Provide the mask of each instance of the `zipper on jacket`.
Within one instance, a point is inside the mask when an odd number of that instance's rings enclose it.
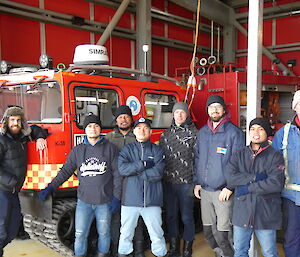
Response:
[[[146,181],[144,181],[143,183],[144,185],[143,184],[143,189],[144,193],[143,191],[144,199],[144,207],[146,207]],[[144,159],[144,147],[142,143],[143,142],[140,142],[141,146],[141,151],[142,149],[141,154],[141,158],[143,162]]]
[[[251,153],[251,157],[252,163],[251,161],[251,166],[250,170],[253,170],[254,162],[256,158],[261,152],[267,148],[268,147],[264,148],[260,148],[258,151],[254,152],[251,147],[250,145],[249,148]],[[254,224],[254,219],[253,210],[251,210],[252,212],[249,218],[249,222],[250,228],[253,228]],[[256,200],[255,203],[254,208],[256,208]],[[251,202],[253,202],[252,200],[252,196],[251,198]]]

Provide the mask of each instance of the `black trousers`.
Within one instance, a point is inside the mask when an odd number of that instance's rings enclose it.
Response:
[[[0,246],[0,253],[6,245],[12,241],[16,236],[18,232],[21,219],[21,211],[19,199],[17,193],[13,194],[9,192],[0,192]]]

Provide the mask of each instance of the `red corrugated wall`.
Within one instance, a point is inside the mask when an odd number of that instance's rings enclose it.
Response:
[[[276,19],[275,31],[272,31],[272,20],[264,20],[263,29],[263,45],[267,47],[272,45],[272,33],[276,34],[275,41],[275,45],[287,44],[291,43],[300,42],[300,33],[298,33],[298,29],[300,25],[300,15],[293,15],[295,16],[284,17]],[[282,62],[287,67],[287,61],[291,59],[296,59],[297,64],[292,69],[295,75],[300,75],[300,51],[290,51],[292,52],[274,53]],[[247,49],[248,45],[247,38],[238,31],[238,49]],[[272,68],[272,63],[267,57],[263,56],[262,65],[262,69],[269,72]],[[276,3],[277,6],[294,2],[300,2],[296,0],[277,0]],[[237,58],[237,62],[242,65],[247,66],[247,57],[241,57]],[[270,2],[264,5],[265,8],[273,6]],[[248,8],[243,8],[238,11],[243,12],[248,11]],[[244,25],[246,29],[248,25]],[[278,72],[280,70],[277,68]]]
[[[0,14],[0,33],[1,58],[11,62],[37,64],[41,52],[40,33],[40,22],[18,17]],[[91,43],[91,33],[84,31],[51,24],[45,24],[46,42],[46,51],[53,59],[55,65],[61,62],[68,64],[72,63],[75,46],[82,44]],[[175,68],[189,66],[192,54],[191,52],[170,48],[167,49],[167,53],[165,56],[165,48],[157,45],[152,45],[152,71],[163,74],[165,73],[165,64],[166,60],[168,64],[168,75],[173,76]],[[116,37],[111,37],[105,45],[110,53],[110,64],[116,66],[131,67],[132,63],[132,53],[135,57],[137,52],[131,53],[131,40],[123,39]],[[44,9],[81,17],[86,19],[90,19],[90,3],[82,0],[66,0],[62,1],[54,0],[44,0]],[[299,15],[276,19],[276,45],[289,43],[300,42],[300,34],[297,29],[300,25]],[[167,32],[164,22],[153,19],[152,24],[152,34],[186,42],[193,43],[193,31],[189,29],[167,23]],[[94,20],[107,24],[113,16],[116,10],[105,6],[94,5]],[[293,69],[294,73],[300,76],[300,55],[299,51],[295,51],[275,54],[281,59],[284,64],[290,59],[296,59],[298,63]],[[190,19],[194,19],[194,14],[174,4],[168,2],[166,8],[169,13],[184,17]],[[272,46],[272,20],[266,20],[263,26],[263,42],[265,46]],[[122,16],[117,26],[130,29],[134,29],[136,20],[133,14],[127,13]],[[210,35],[200,32],[198,43],[204,46],[210,47]],[[247,38],[238,32],[237,44],[239,49],[247,49]],[[35,7],[39,7],[39,0],[15,0],[13,1]],[[160,10],[165,11],[165,1],[159,0],[152,0],[152,6]],[[263,70],[271,70],[271,63],[269,59],[263,56]],[[236,61],[242,65],[247,65],[247,57],[239,57]],[[277,0],[277,5],[295,2],[291,0]],[[94,41],[97,42],[101,34],[94,34]],[[201,17],[201,22],[209,24],[209,21]],[[134,28],[131,28],[132,17],[134,21]],[[247,7],[239,10],[241,12],[247,11]],[[265,7],[269,7],[273,3],[266,3]],[[136,57],[134,63],[136,65]]]

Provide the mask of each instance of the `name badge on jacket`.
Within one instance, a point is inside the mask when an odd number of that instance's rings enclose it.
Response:
[[[218,147],[217,148],[217,153],[224,154],[224,156],[227,152],[227,149],[226,148]]]

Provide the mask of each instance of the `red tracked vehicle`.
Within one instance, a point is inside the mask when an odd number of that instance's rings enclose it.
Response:
[[[77,176],[73,176],[60,187],[47,201],[43,202],[38,199],[37,194],[40,190],[46,187],[56,175],[63,164],[72,147],[82,142],[84,132],[82,128],[84,118],[87,113],[92,112],[100,116],[103,126],[102,134],[111,131],[115,124],[113,113],[118,106],[125,104],[131,107],[135,119],[143,116],[152,120],[153,135],[151,139],[154,143],[159,140],[160,133],[171,124],[172,116],[172,108],[175,102],[184,100],[185,88],[178,85],[174,79],[160,75],[137,70],[107,66],[106,51],[99,46],[90,45],[83,51],[83,55],[74,56],[74,64],[68,70],[62,71],[50,69],[21,68],[11,69],[9,74],[1,74],[0,79],[0,115],[2,116],[8,105],[18,105],[23,107],[29,123],[39,125],[48,130],[49,134],[48,141],[48,150],[41,152],[36,152],[34,143],[29,143],[28,150],[28,170],[26,179],[20,195],[24,217],[25,228],[31,237],[42,242],[47,246],[59,252],[65,256],[73,256],[74,226],[74,213],[76,201],[76,190],[78,183]],[[91,242],[96,234],[91,231]],[[93,56],[89,56],[85,50],[91,52]],[[3,68],[6,63],[2,63]]]

